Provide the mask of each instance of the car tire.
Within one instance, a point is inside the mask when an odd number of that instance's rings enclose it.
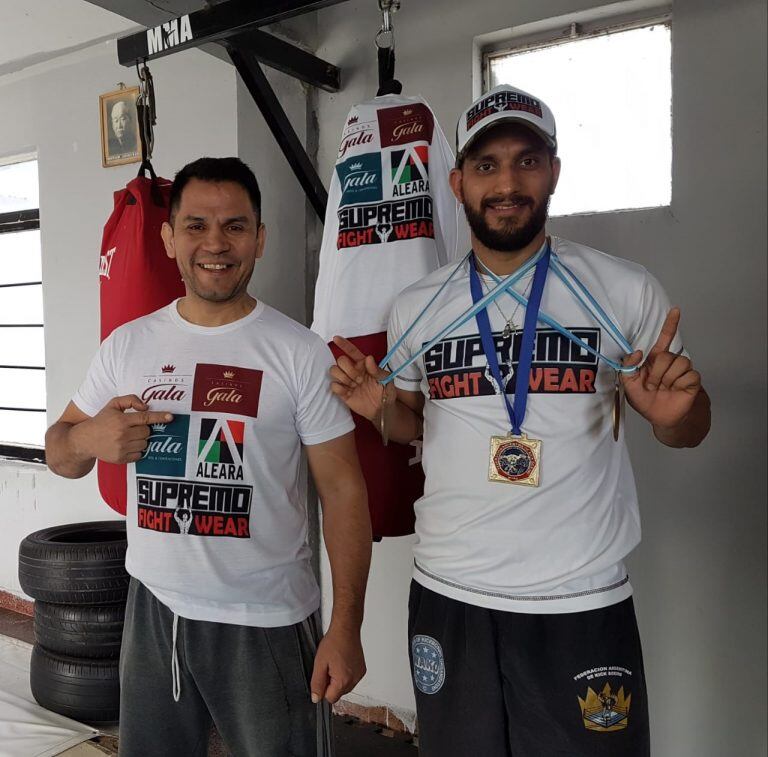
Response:
[[[107,660],[81,659],[53,653],[36,644],[32,651],[30,674],[30,683],[33,696],[42,707],[75,720],[89,724],[115,723],[119,716],[119,683],[118,660]]]
[[[129,578],[124,566],[127,543],[124,521],[96,521],[50,527],[30,534],[21,543],[19,549],[19,581],[24,592],[35,599],[50,603],[76,605],[97,605],[126,601]]]
[[[119,658],[125,612],[125,604],[117,603],[96,606],[62,605],[43,602],[38,600],[34,606],[34,631],[36,643],[47,650],[59,654],[82,658]]]

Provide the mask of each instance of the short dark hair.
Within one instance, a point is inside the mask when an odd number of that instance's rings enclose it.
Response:
[[[236,157],[216,158],[202,157],[186,165],[176,174],[171,188],[169,204],[171,223],[179,207],[183,190],[190,180],[195,179],[203,181],[216,183],[223,182],[233,182],[243,187],[248,194],[257,217],[260,218],[261,210],[261,193],[256,177],[253,172],[243,161]]]

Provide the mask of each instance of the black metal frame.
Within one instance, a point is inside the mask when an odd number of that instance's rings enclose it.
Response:
[[[0,214],[0,234],[15,233],[40,229],[39,208]],[[4,458],[19,461],[45,463],[45,451],[38,448],[12,444],[0,444],[0,459]],[[0,411],[26,412],[37,413],[41,412],[45,413],[47,409],[11,407],[0,406]],[[32,282],[21,282],[9,284],[0,284],[0,289],[42,285],[42,280]],[[0,365],[0,369],[39,370],[45,371],[45,366]],[[43,328],[45,324],[22,324],[14,323],[8,324],[2,323],[0,328]]]
[[[340,90],[340,72],[338,68],[290,43],[262,31],[259,27],[346,1],[342,0],[263,0],[257,4],[250,0],[228,0],[222,3],[183,16],[117,40],[118,60],[123,66],[132,66],[186,49],[215,41],[224,47],[253,98],[320,220],[324,221],[328,193],[260,65],[262,63],[314,86],[333,92]]]

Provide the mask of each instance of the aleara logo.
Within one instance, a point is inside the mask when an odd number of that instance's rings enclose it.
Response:
[[[178,45],[193,39],[189,15],[185,15],[181,17],[147,30],[147,38],[148,54],[154,54]]]

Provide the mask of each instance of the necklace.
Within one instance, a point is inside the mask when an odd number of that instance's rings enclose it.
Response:
[[[494,304],[505,323],[502,336],[505,339],[509,338],[513,333],[519,330],[514,320],[521,305],[519,300],[512,314],[508,319],[500,307],[498,298],[493,300]],[[484,287],[486,292],[491,291],[481,271],[480,279]],[[522,296],[527,300],[527,295],[534,277],[531,277]]]

